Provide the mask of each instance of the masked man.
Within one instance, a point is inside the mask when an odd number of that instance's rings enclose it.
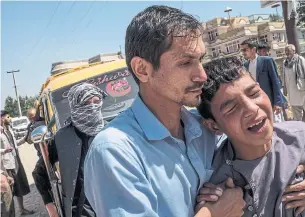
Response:
[[[17,148],[21,143],[16,141],[13,133],[11,127],[11,121],[9,113],[3,110],[1,112],[1,154],[3,165],[7,172],[9,176],[14,179],[13,194],[17,199],[19,206],[21,210],[21,216],[35,213],[24,208],[23,201],[23,196],[27,195],[30,191],[30,190],[26,174],[19,156],[19,153]]]
[[[95,215],[91,207],[84,194],[83,177],[83,164],[92,138],[104,127],[104,123],[101,110],[103,99],[106,95],[106,94],[96,86],[86,83],[76,85],[71,88],[68,94],[68,99],[71,111],[71,117],[66,121],[65,126],[56,133],[54,139],[49,147],[49,157],[51,164],[53,164],[58,161],[59,163],[62,186],[62,190],[65,216],[70,217],[83,216],[90,217]],[[43,199],[50,216],[58,216],[50,194],[51,188],[45,166],[42,157],[34,170],[33,175],[37,187]]]

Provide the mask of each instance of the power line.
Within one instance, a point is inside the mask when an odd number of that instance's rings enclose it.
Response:
[[[96,0],[94,2],[93,0],[87,10],[78,22],[79,23],[81,23],[91,10],[93,6],[96,1]],[[73,35],[73,33],[77,30],[79,26],[77,24],[70,34]],[[64,46],[63,46],[56,52],[55,56],[57,56],[57,54],[61,52],[61,51]],[[74,38],[76,38],[76,35],[74,35]],[[72,44],[74,44],[75,40],[74,41]],[[87,27],[89,24],[88,22]]]
[[[31,50],[31,51],[27,57],[29,59],[31,56],[33,52],[40,42],[44,36],[44,34],[51,24],[52,23],[56,13],[61,3],[61,0],[58,3],[56,8],[52,15],[47,24],[44,32],[42,32],[41,37],[40,35],[39,39],[34,45]]]
[[[67,13],[66,13],[62,22],[60,22],[60,26],[61,26],[65,23],[71,12],[76,3],[76,1],[74,0],[69,9]],[[47,46],[47,48],[41,51],[43,52],[40,52],[40,56],[41,55],[47,50],[48,50],[48,49],[51,45],[51,43],[48,43]],[[56,37],[54,41],[57,41],[58,37],[57,39]],[[51,41],[53,39],[52,37]]]

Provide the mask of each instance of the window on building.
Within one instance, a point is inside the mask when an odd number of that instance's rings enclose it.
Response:
[[[226,44],[226,47],[227,53],[232,53],[237,52],[240,48],[240,46],[238,42],[239,41],[236,41]]]
[[[266,42],[267,44],[268,40],[268,35],[263,35],[265,36],[261,36],[259,37],[259,41],[264,42]]]
[[[214,41],[218,35],[217,30],[213,30],[213,31],[208,32],[209,38],[210,41]]]

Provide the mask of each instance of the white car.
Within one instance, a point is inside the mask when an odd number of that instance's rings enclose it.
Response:
[[[12,128],[16,139],[18,140],[20,138],[24,137],[27,133],[27,127],[30,122],[28,118],[25,116],[20,116],[22,117],[18,117],[12,118]]]

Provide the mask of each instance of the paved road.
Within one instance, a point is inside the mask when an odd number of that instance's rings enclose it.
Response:
[[[19,147],[19,149],[20,157],[27,175],[31,190],[31,193],[25,196],[24,199],[24,205],[27,209],[36,211],[35,212],[35,214],[31,215],[27,215],[27,217],[48,217],[48,215],[43,203],[43,202],[37,190],[32,177],[32,172],[38,159],[36,150],[33,146],[26,143]],[[16,200],[15,198],[16,217],[20,217],[20,211]]]

